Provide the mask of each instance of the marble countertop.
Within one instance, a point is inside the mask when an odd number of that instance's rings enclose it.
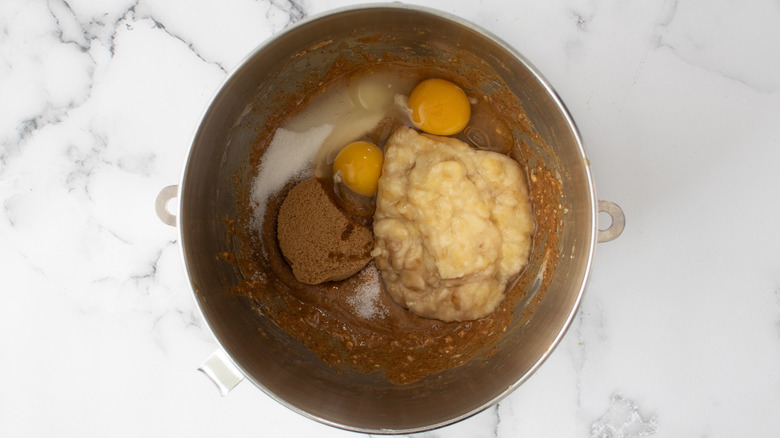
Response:
[[[530,380],[495,406],[464,421],[424,434],[433,437],[505,437],[774,436],[780,428],[780,201],[780,2],[767,0],[745,2],[677,0],[634,2],[600,0],[508,1],[418,0],[418,4],[453,13],[489,30],[522,52],[550,81],[569,108],[585,141],[600,198],[615,202],[624,209],[628,225],[619,240],[598,245],[589,286],[572,327],[550,358]],[[154,199],[162,187],[178,182],[192,134],[207,103],[230,70],[255,46],[299,20],[351,2],[339,0],[202,0],[183,2],[168,0],[9,0],[0,2],[0,269],[3,281],[0,308],[0,436],[129,436],[307,436],[342,437],[358,435],[311,421],[283,407],[246,381],[223,398],[197,367],[217,347],[193,303],[181,261],[177,230],[162,224],[154,213]]]

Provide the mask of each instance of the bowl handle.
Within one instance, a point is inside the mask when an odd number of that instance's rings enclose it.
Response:
[[[156,199],[155,206],[156,213],[159,219],[165,224],[176,227],[177,217],[168,210],[168,204],[170,200],[178,196],[178,185],[171,185],[163,188],[159,193]]]
[[[244,379],[244,375],[221,348],[212,353],[203,363],[198,370],[204,373],[217,387],[222,396],[226,395],[239,383]]]
[[[605,229],[599,229],[598,232],[597,242],[599,243],[612,241],[621,235],[625,227],[625,216],[623,210],[616,204],[608,201],[600,200],[598,202],[598,207],[599,213],[603,212],[608,214],[611,219],[611,224]]]

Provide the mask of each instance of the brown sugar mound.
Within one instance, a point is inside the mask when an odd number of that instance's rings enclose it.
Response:
[[[298,281],[308,284],[317,284],[328,281],[336,281],[346,279],[361,270],[371,259],[370,253],[373,248],[373,234],[370,228],[354,220],[344,213],[334,202],[323,183],[314,177],[300,183],[290,191],[280,207],[277,223],[277,235],[280,248]]]

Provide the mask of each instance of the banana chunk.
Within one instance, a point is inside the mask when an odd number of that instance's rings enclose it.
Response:
[[[395,301],[420,316],[449,322],[479,319],[493,312],[504,299],[508,281],[522,270],[528,260],[534,223],[523,172],[519,164],[507,156],[495,152],[476,150],[457,139],[419,133],[405,126],[395,131],[386,144],[384,163],[378,185],[377,204],[373,224],[375,242],[372,254],[385,282],[388,292]]]

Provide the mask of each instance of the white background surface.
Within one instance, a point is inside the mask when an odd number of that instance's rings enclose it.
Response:
[[[499,405],[458,424],[424,434],[433,437],[602,437],[675,436],[698,437],[775,436],[780,426],[780,191],[780,4],[776,1],[673,0],[624,2],[603,0],[505,1],[415,1],[460,16],[490,30],[523,53],[552,83],[576,119],[587,147],[600,198],[618,203],[625,211],[628,226],[617,241],[598,245],[589,287],[573,327],[540,371]],[[359,435],[318,424],[286,409],[245,381],[224,399],[196,368],[217,347],[193,305],[180,259],[176,230],[158,221],[152,205],[161,187],[178,182],[191,136],[208,101],[227,74],[254,47],[299,19],[351,2],[315,0],[203,0],[184,2],[169,0],[5,0],[0,3],[0,333],[0,437],[62,436],[87,437],[185,436],[192,437],[324,436],[339,437]]]

